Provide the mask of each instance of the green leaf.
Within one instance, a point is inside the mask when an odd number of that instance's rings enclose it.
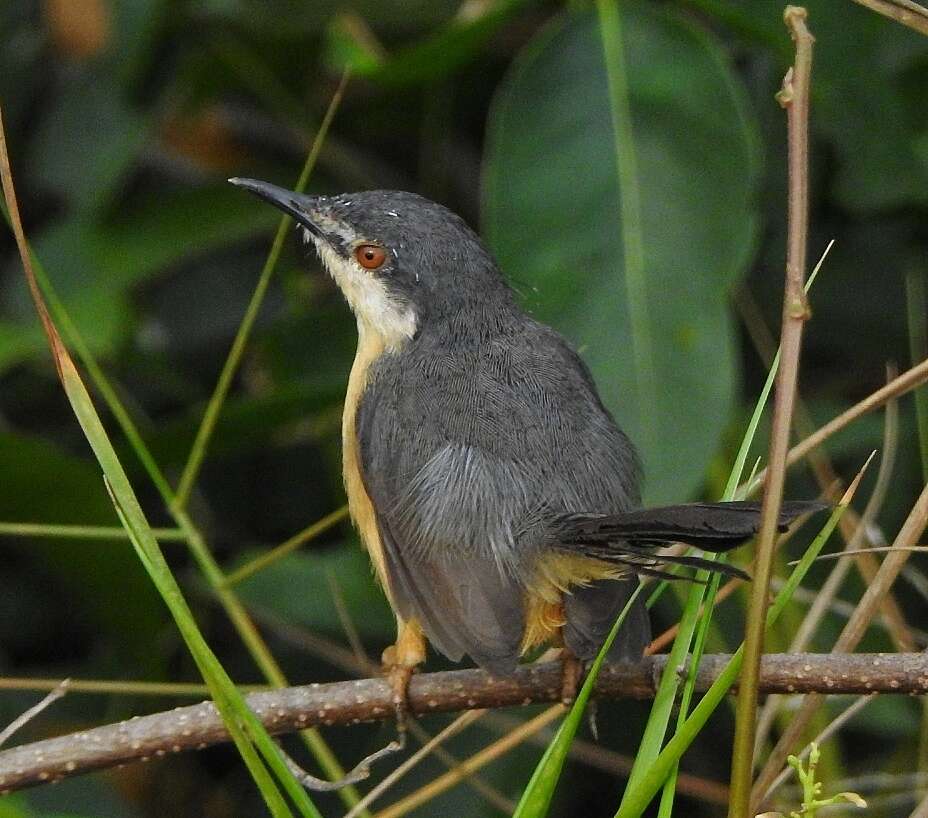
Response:
[[[732,410],[736,365],[727,294],[750,260],[757,222],[754,200],[758,174],[755,128],[722,49],[708,34],[674,14],[622,6],[623,38],[635,159],[644,268],[642,302],[631,300],[623,266],[621,198],[604,53],[596,18],[590,13],[564,15],[544,30],[520,54],[497,95],[491,114],[484,179],[484,231],[502,266],[519,289],[532,288],[526,304],[539,318],[559,328],[584,354],[608,407],[643,450],[649,503],[682,499],[698,485]],[[631,326],[644,327],[651,340],[647,361],[656,387],[650,397],[641,393]]]

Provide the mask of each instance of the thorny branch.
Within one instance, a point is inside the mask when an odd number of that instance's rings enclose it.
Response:
[[[0,751],[0,794],[87,772],[222,743],[230,739],[212,702],[206,702]],[[843,694],[898,693],[920,695],[928,693],[928,653],[827,655],[809,654],[772,654],[762,657],[760,691],[767,693],[804,693]],[[250,694],[246,700],[270,732],[280,734],[317,726],[388,720],[393,717],[392,690],[386,679],[372,678],[353,681],[308,685]],[[562,665],[557,661],[523,666],[511,677],[497,678],[479,670],[463,670],[414,675],[409,687],[409,705],[413,714],[452,712],[471,709],[508,707],[560,701]],[[596,695],[603,699],[653,697],[667,657],[652,656],[635,665],[611,665],[604,667],[597,681]],[[706,690],[731,657],[724,655],[704,656],[697,677],[697,691]]]

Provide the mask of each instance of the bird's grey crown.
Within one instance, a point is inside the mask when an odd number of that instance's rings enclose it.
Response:
[[[443,206],[409,191],[374,190],[313,199],[315,206],[328,217],[351,227],[358,241],[370,241],[384,246],[391,256],[382,274],[395,295],[414,303],[419,314],[436,316],[445,312],[490,305],[509,307],[513,302],[512,295],[496,262],[480,238],[463,219]]]

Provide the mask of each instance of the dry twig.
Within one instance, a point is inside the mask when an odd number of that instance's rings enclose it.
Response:
[[[806,12],[804,8],[788,6],[783,18],[796,45],[794,65],[787,73],[777,99],[788,112],[788,230],[786,272],[780,345],[782,357],[777,377],[768,462],[769,477],[764,493],[756,547],[755,572],[745,630],[743,667],[741,673],[742,694],[738,698],[732,763],[730,817],[747,816],[751,793],[757,705],[757,685],[764,638],[771,572],[786,471],[793,410],[797,388],[802,331],[809,312],[805,289],[808,212],[808,117],[813,38],[806,26]]]

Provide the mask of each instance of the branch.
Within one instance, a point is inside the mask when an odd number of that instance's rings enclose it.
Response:
[[[206,702],[0,751],[0,794],[87,772],[194,749],[201,749],[230,740],[214,704]],[[901,654],[772,654],[762,657],[760,691],[767,693],[799,693],[856,694],[875,693],[928,694],[928,653]],[[393,719],[392,688],[386,679],[372,678],[353,681],[308,685],[250,694],[246,701],[269,731],[279,735],[312,726],[353,724]],[[521,666],[511,677],[497,678],[477,669],[414,675],[409,686],[409,707],[413,714],[452,712],[471,709],[508,707],[561,701],[561,662]],[[605,665],[597,681],[596,695],[604,699],[653,697],[667,656],[652,656],[635,665]],[[704,656],[697,677],[697,691],[707,690],[730,658],[727,654]]]

